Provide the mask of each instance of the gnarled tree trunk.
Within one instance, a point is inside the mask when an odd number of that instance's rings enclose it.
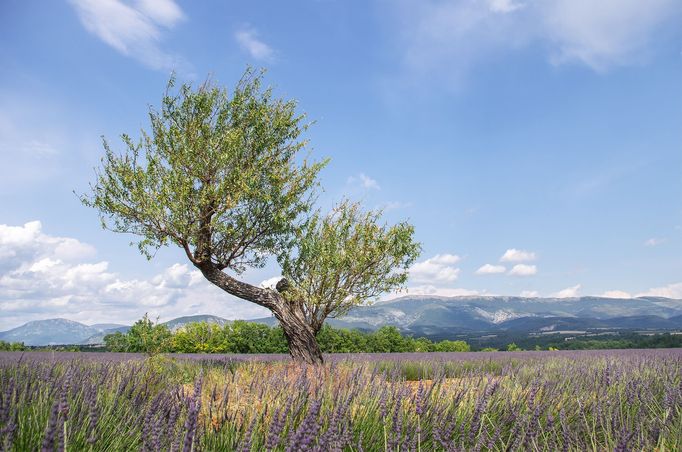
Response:
[[[239,281],[226,274],[211,262],[207,264],[195,264],[206,278],[210,282],[227,292],[237,297],[254,303],[267,308],[274,314],[281,326],[288,343],[290,355],[296,361],[316,365],[323,364],[323,357],[315,336],[313,328],[306,320],[302,307],[294,303],[288,302],[282,294],[287,288],[286,279],[277,284],[277,291],[258,287]]]
[[[272,311],[278,320],[282,328],[288,343],[290,354],[294,360],[316,365],[323,363],[323,358],[313,330],[306,320],[301,309],[294,305],[289,304],[286,300],[282,299],[283,303]]]

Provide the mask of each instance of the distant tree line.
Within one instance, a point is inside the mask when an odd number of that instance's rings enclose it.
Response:
[[[0,351],[23,351],[27,349],[27,347],[21,342],[9,342],[1,340],[0,341]]]
[[[637,334],[630,334],[618,339],[578,339],[578,338],[555,345],[556,347],[567,350],[609,349],[666,348],[677,348],[682,347],[682,334],[676,334],[664,333],[662,334],[656,334],[648,336]]]
[[[509,351],[530,350],[583,350],[606,349],[638,349],[661,348],[682,348],[682,335],[668,332],[660,332],[650,335],[644,335],[640,333],[629,331],[620,331],[617,336],[578,336],[565,341],[562,337],[540,336],[530,336],[526,333],[509,334],[497,338],[493,341],[478,341],[474,338],[465,339],[469,341],[474,351],[485,351],[504,350]]]
[[[107,350],[118,352],[169,353],[287,353],[288,349],[286,337],[281,327],[270,327],[266,325],[243,321],[234,321],[221,326],[213,323],[199,322],[187,324],[175,331],[171,331],[166,325],[155,323],[146,316],[134,324],[127,333],[118,332],[104,336]],[[358,353],[367,352],[384,353],[407,352],[459,352],[470,351],[470,346],[464,341],[443,340],[435,343],[426,338],[415,338],[402,335],[396,327],[386,326],[370,333],[355,330],[339,329],[325,324],[317,334],[317,340],[323,352],[330,353]]]
[[[173,333],[166,325],[155,323],[146,316],[133,325],[128,333],[111,333],[104,338],[106,350],[119,352],[168,353],[287,353],[287,344],[281,328],[243,321],[235,321],[223,326],[203,322],[188,324]],[[455,352],[473,350],[466,341],[453,340],[432,341],[425,337],[415,338],[401,335],[397,327],[387,326],[370,333],[360,331],[335,328],[325,324],[316,336],[323,353],[358,353],[369,352],[384,353],[407,352]],[[547,341],[543,343],[526,343],[528,339],[517,338],[518,345],[514,342],[506,344],[502,342],[499,348],[487,346],[474,346],[473,351],[488,351],[621,349],[664,348],[682,348],[682,334],[663,333],[647,336],[625,332],[621,338],[578,338],[568,341]],[[59,351],[102,351],[101,346],[79,345],[27,346],[20,342],[11,342],[0,340],[0,351],[52,350]]]

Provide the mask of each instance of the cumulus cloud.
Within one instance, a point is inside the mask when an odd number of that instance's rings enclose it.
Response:
[[[439,254],[424,261],[413,264],[409,271],[411,282],[419,283],[432,284],[436,285],[453,282],[459,277],[460,269],[455,266],[460,260],[460,256],[449,254]]]
[[[526,0],[522,2],[511,0],[424,0],[414,1],[406,0],[399,3],[391,17],[397,30],[398,45],[403,54],[404,65],[417,81],[421,75],[438,73],[447,78],[457,80],[477,64],[484,63],[500,53],[511,52],[530,47],[545,49],[548,62],[553,65],[580,64],[600,72],[619,66],[638,64],[645,61],[657,44],[671,35],[660,31],[674,30],[682,13],[682,3],[676,0],[600,0],[597,6],[593,0]]]
[[[111,269],[107,261],[92,260],[96,255],[95,248],[74,238],[54,236],[44,233],[40,222],[34,221],[20,226],[0,225],[0,329],[10,328],[31,320],[62,317],[86,323],[107,322],[131,322],[139,318],[146,312],[166,318],[203,313],[209,313],[230,318],[250,318],[268,315],[268,310],[234,298],[207,282],[199,272],[184,264],[174,264],[149,279],[125,279]]]
[[[610,291],[606,291],[600,295],[601,297],[610,298],[632,298],[631,294],[627,292],[618,290],[608,290]]]
[[[365,189],[373,189],[380,190],[380,186],[376,180],[370,177],[363,173],[358,174],[360,175],[354,176],[350,176],[347,181],[348,184],[353,185],[357,185]]]
[[[453,287],[454,282],[459,278],[460,270],[456,265],[462,260],[459,256],[452,254],[438,254],[428,259],[413,264],[409,271],[409,284],[407,288],[408,295],[429,295],[450,297],[454,296],[475,295],[486,293],[482,291]],[[389,299],[402,294],[400,293],[391,293],[385,295],[384,299]]]
[[[652,247],[660,245],[666,242],[666,238],[648,238],[644,243],[645,247],[646,246]]]
[[[678,299],[682,299],[682,282],[677,283],[672,283],[662,287],[652,288],[645,292],[640,293],[636,295],[637,297],[642,296],[650,296],[672,298]]]
[[[539,296],[539,292],[538,291],[530,290],[523,290],[520,294],[521,297],[530,298],[534,298]]]
[[[0,223],[0,273],[5,273],[18,263],[20,268],[24,269],[29,265],[33,265],[42,262],[45,266],[49,262],[72,262],[93,257],[95,253],[94,247],[72,238],[51,236],[42,233],[42,225],[40,221],[32,221],[20,226],[11,226]]]
[[[525,251],[512,248],[507,250],[500,259],[501,262],[518,262],[531,261],[536,259],[536,256],[534,252]]]
[[[514,276],[531,276],[537,274],[537,268],[535,265],[517,264],[512,267],[508,274]]]
[[[165,30],[172,28],[186,17],[179,6],[172,0],[139,0],[133,3],[129,4],[119,0],[70,0],[84,28],[120,53],[133,58],[150,68],[164,70],[177,69],[187,64],[180,58],[172,55],[163,50],[160,45],[164,35]]]
[[[267,279],[261,282],[258,286],[262,288],[275,289],[276,285],[282,278],[282,276],[276,276]]]
[[[498,274],[506,272],[506,267],[501,265],[485,264],[476,270],[475,274],[480,275]]]
[[[551,297],[560,298],[573,298],[579,296],[579,292],[581,288],[581,283],[571,287],[566,288],[555,293],[551,294]]]
[[[249,54],[253,58],[257,60],[270,62],[273,60],[274,54],[273,49],[263,41],[259,37],[257,30],[250,26],[246,25],[236,32],[234,36],[241,48]]]

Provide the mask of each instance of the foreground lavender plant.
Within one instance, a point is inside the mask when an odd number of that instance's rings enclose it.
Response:
[[[179,357],[174,360],[120,360],[120,355],[46,355],[28,353],[20,360],[13,354],[0,354],[0,449],[5,450],[174,450],[310,451],[379,450],[423,451],[432,450],[682,450],[682,350],[486,355],[489,359],[409,361],[391,361],[395,355],[384,355],[384,361],[334,361],[323,368],[299,368],[286,363],[233,362]]]

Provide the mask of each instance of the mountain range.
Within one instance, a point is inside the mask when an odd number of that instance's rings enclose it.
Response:
[[[566,298],[532,298],[501,296],[475,296],[453,297],[425,296],[406,296],[397,299],[379,302],[372,305],[354,308],[344,318],[327,320],[332,326],[372,331],[386,325],[396,326],[405,334],[441,339],[452,337],[460,333],[483,332],[511,332],[547,334],[560,331],[615,329],[644,330],[682,330],[682,300],[657,297],[619,298],[586,297]],[[50,319],[29,322],[19,327],[0,333],[0,340],[11,342],[23,342],[27,345],[82,344],[102,344],[104,335],[118,331],[127,331],[128,326],[116,324],[86,325],[66,319]],[[226,319],[210,315],[197,315],[173,319],[165,323],[173,332],[188,323],[205,321],[222,325],[230,322]],[[270,325],[276,324],[276,320],[272,317],[250,320]]]

